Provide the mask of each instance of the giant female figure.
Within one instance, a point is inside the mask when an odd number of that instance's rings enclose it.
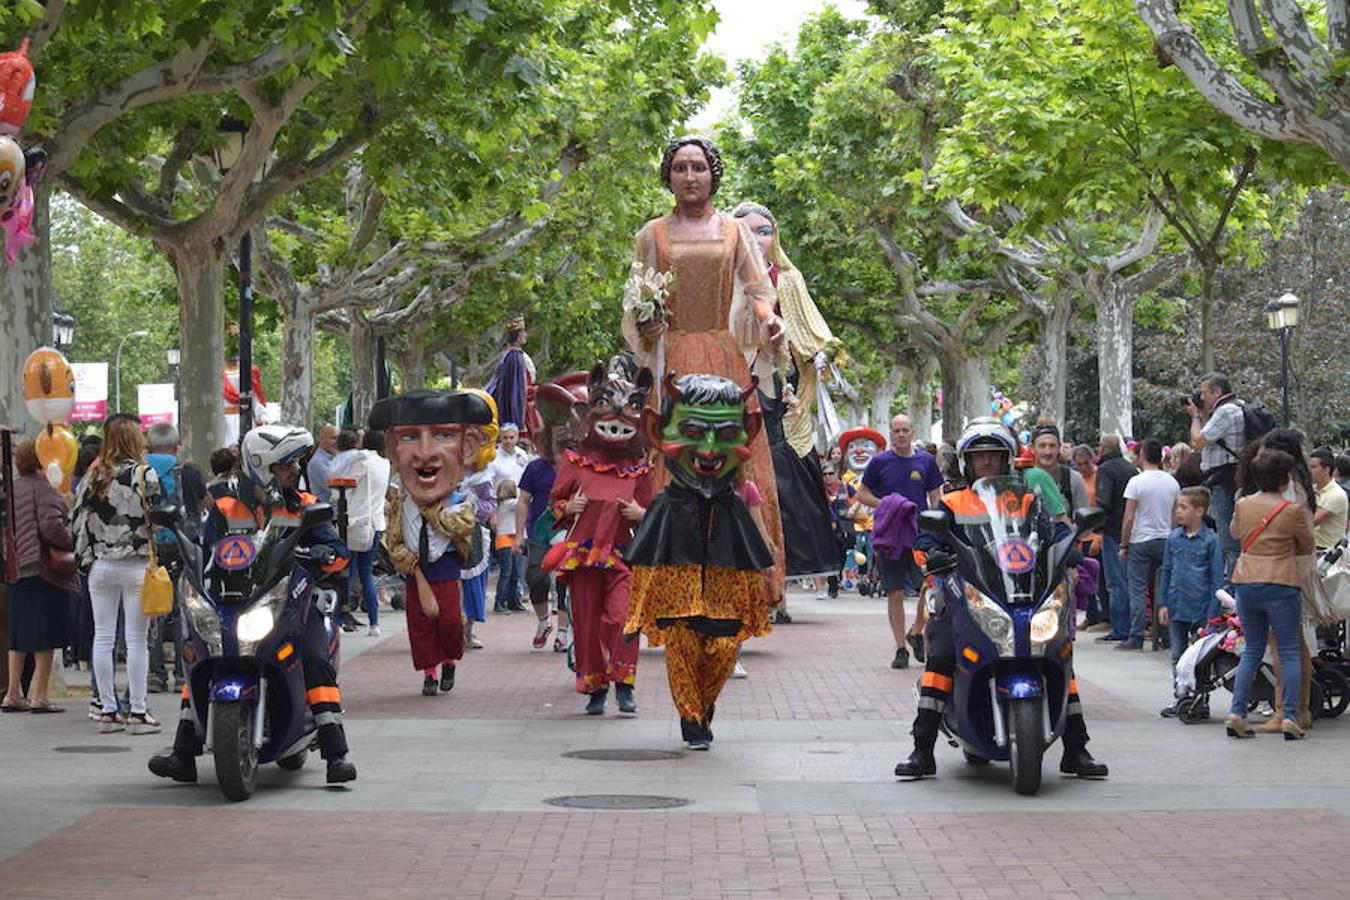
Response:
[[[660,169],[663,183],[676,197],[673,213],[647,222],[635,237],[635,261],[650,270],[673,273],[674,282],[666,302],[667,315],[640,322],[632,310],[625,310],[622,326],[624,337],[640,365],[648,366],[662,378],[668,371],[676,374],[701,373],[725,377],[738,384],[746,384],[757,359],[778,352],[785,335],[784,323],[774,311],[777,298],[756,244],[744,222],[719,212],[712,203],[724,170],[718,149],[704,137],[686,136],[669,144]],[[775,562],[771,602],[777,602],[785,585],[782,536],[772,459],[766,438],[761,432],[752,439],[745,475],[756,483],[764,499],[762,514]],[[671,480],[668,469],[659,471],[656,491]],[[750,410],[757,411],[757,403],[751,397]]]

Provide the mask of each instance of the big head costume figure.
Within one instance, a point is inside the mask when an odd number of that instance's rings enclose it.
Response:
[[[886,438],[878,431],[868,428],[854,428],[840,434],[839,443],[846,466],[859,479],[873,457],[886,449]]]
[[[558,577],[568,585],[575,638],[576,691],[589,695],[587,714],[602,715],[610,684],[615,685],[620,713],[633,714],[638,710],[632,694],[638,659],[638,644],[625,640],[622,626],[629,614],[630,574],[623,555],[632,538],[635,524],[643,517],[653,489],[652,467],[638,427],[654,379],[647,368],[636,370],[627,357],[620,356],[608,368],[597,362],[587,379],[586,434],[575,449],[566,450],[549,498],[555,519],[569,529],[557,562]]]
[[[745,402],[755,389],[712,375],[666,375],[661,417],[644,410],[643,427],[672,470],[672,481],[651,503],[624,558],[632,568],[632,598],[625,633],[644,632],[652,646],[667,645],[667,669],[674,702],[681,715],[682,732],[691,749],[708,749],[712,741],[711,722],[717,696],[735,664],[740,641],[770,632],[768,613],[771,594],[764,571],[773,565],[773,557],[747,504],[759,503],[757,492],[748,482],[738,485],[737,471],[748,455],[746,446],[761,426],[758,412],[746,410]]]
[[[719,376],[690,375],[677,379],[669,372],[664,381],[665,396],[660,417],[649,409],[644,412],[643,421],[649,439],[665,457],[675,481],[708,499],[729,487],[738,469],[750,456],[748,445],[762,426],[762,413],[745,409],[745,400],[755,391],[755,382],[743,389]]]
[[[463,624],[459,582],[462,566],[469,562],[475,521],[474,498],[457,491],[466,470],[476,461],[486,442],[486,432],[495,425],[493,411],[481,395],[467,391],[416,391],[376,402],[368,420],[369,427],[386,432],[388,452],[403,487],[402,499],[389,505],[384,542],[395,568],[408,578],[408,630],[414,667],[424,671],[434,687],[433,669],[442,664],[440,688],[447,691],[453,686],[454,663],[463,655]]]

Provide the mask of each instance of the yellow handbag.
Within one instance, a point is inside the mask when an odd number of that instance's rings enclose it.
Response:
[[[146,496],[146,472],[144,468],[141,475],[141,497],[150,549],[150,558],[143,580],[141,592],[141,605],[143,614],[148,618],[169,614],[173,607],[173,586],[166,568],[158,563],[154,534],[154,530],[150,523],[148,503]]]

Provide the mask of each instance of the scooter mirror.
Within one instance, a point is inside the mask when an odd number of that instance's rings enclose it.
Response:
[[[1107,515],[1105,511],[1097,507],[1083,507],[1075,510],[1074,515],[1074,522],[1079,535],[1098,531],[1106,521]]]
[[[926,510],[919,513],[919,526],[921,530],[943,537],[949,537],[951,533],[952,515],[948,510]]]

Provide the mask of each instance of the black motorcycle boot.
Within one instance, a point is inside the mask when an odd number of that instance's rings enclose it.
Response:
[[[196,783],[198,779],[195,757],[170,749],[151,756],[148,765],[149,770],[156,776],[170,778],[176,782],[189,783]]]
[[[608,688],[592,691],[589,695],[589,700],[585,708],[585,714],[591,716],[604,715],[608,693]]]
[[[327,760],[326,783],[331,785],[344,783],[356,780],[357,776],[356,766],[344,757]]]
[[[1109,771],[1107,764],[1095,760],[1084,745],[1072,746],[1066,744],[1060,764],[1060,770],[1061,774],[1085,778],[1094,778],[1103,779],[1108,777]]]
[[[634,686],[630,684],[620,682],[615,684],[616,699],[620,713],[627,715],[636,715],[639,709],[634,696]]]
[[[914,739],[914,748],[909,757],[896,765],[894,772],[896,777],[914,780],[937,774],[934,753],[941,716],[935,710],[919,709],[912,732]]]

